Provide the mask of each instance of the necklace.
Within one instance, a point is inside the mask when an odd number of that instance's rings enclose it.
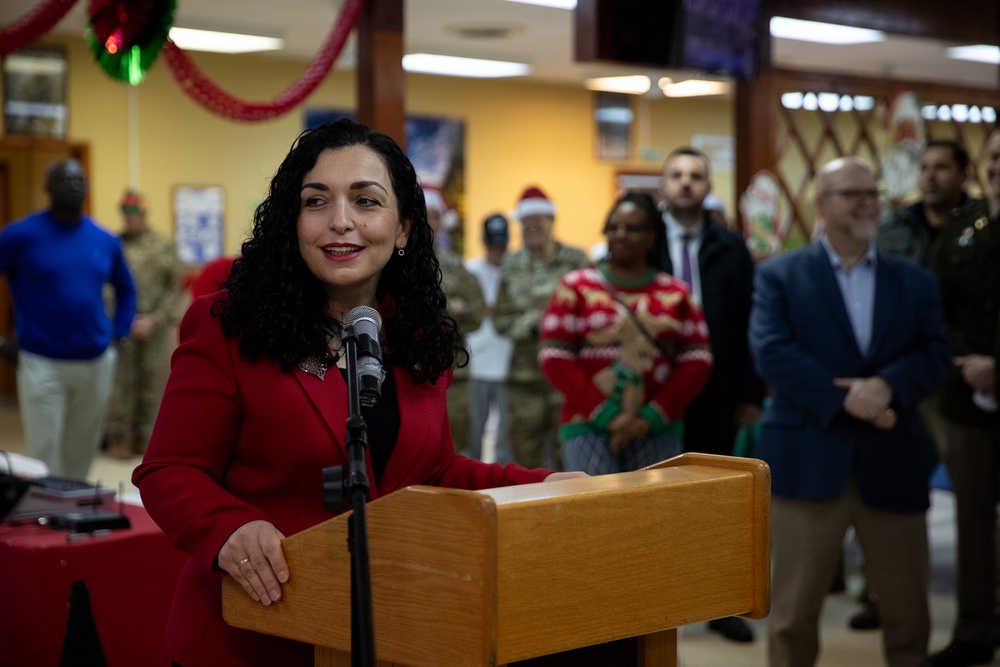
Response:
[[[334,333],[329,336],[327,347],[327,354],[322,358],[314,356],[302,360],[298,365],[299,369],[324,381],[328,369],[336,366],[340,360],[343,348],[338,334]]]

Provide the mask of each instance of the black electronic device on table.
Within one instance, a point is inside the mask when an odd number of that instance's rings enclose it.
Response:
[[[0,473],[0,521],[16,523],[70,513],[93,513],[110,504],[116,492],[112,489],[80,480],[51,476],[26,479]],[[103,510],[101,514],[110,514]],[[119,512],[114,516],[121,516]]]

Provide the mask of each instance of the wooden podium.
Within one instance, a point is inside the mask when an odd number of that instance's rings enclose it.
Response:
[[[376,651],[380,666],[490,667],[524,661],[529,664],[676,665],[676,627],[731,615],[761,618],[768,614],[770,593],[769,468],[760,460],[687,453],[642,471],[478,491],[411,486],[368,504],[370,559]],[[350,587],[346,513],[283,540],[291,575],[279,602],[268,607],[255,602],[228,576],[223,583],[223,610],[227,622],[239,627],[316,645],[316,666],[350,666]],[[602,658],[581,657],[587,650]]]

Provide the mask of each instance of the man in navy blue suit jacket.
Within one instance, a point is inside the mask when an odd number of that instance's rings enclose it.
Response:
[[[763,263],[757,270],[749,337],[758,372],[772,388],[773,402],[762,419],[758,455],[770,465],[772,474],[772,552],[774,569],[768,650],[772,667],[814,665],[819,650],[818,617],[837,564],[845,531],[853,524],[866,557],[871,583],[883,609],[885,657],[890,667],[915,667],[926,662],[930,623],[927,594],[929,563],[925,516],[929,503],[927,446],[916,406],[943,381],[951,362],[936,281],[926,270],[876,250],[872,242],[878,219],[878,193],[875,176],[864,161],[848,156],[827,164],[815,178],[815,204],[825,234],[814,244]]]

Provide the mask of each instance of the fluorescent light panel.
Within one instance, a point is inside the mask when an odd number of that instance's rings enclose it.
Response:
[[[186,50],[225,53],[231,54],[279,50],[284,49],[284,40],[279,38],[191,29],[174,27],[169,30],[169,38],[179,47]]]
[[[955,47],[951,47],[947,49],[948,58],[994,64],[1000,64],[1000,47],[991,45],[980,44],[974,45]]]
[[[585,87],[591,90],[610,92],[615,92],[629,94],[642,94],[648,91],[652,85],[649,77],[644,75],[633,75],[631,76],[605,77],[591,78],[585,80]]]
[[[577,0],[508,0],[508,1],[547,7],[563,9],[575,9],[577,5]]]
[[[403,60],[403,67],[405,71],[450,76],[477,78],[494,78],[524,76],[530,73],[530,66],[526,64],[502,61],[487,60],[430,54],[420,53],[404,55]]]
[[[817,43],[841,45],[885,41],[885,34],[880,31],[821,22],[807,21],[775,16],[770,19],[770,33],[772,37]]]
[[[727,94],[730,88],[728,83],[723,81],[713,81],[707,80],[691,79],[672,84],[669,78],[664,78],[659,81],[659,86],[666,97],[687,97],[720,95]]]

